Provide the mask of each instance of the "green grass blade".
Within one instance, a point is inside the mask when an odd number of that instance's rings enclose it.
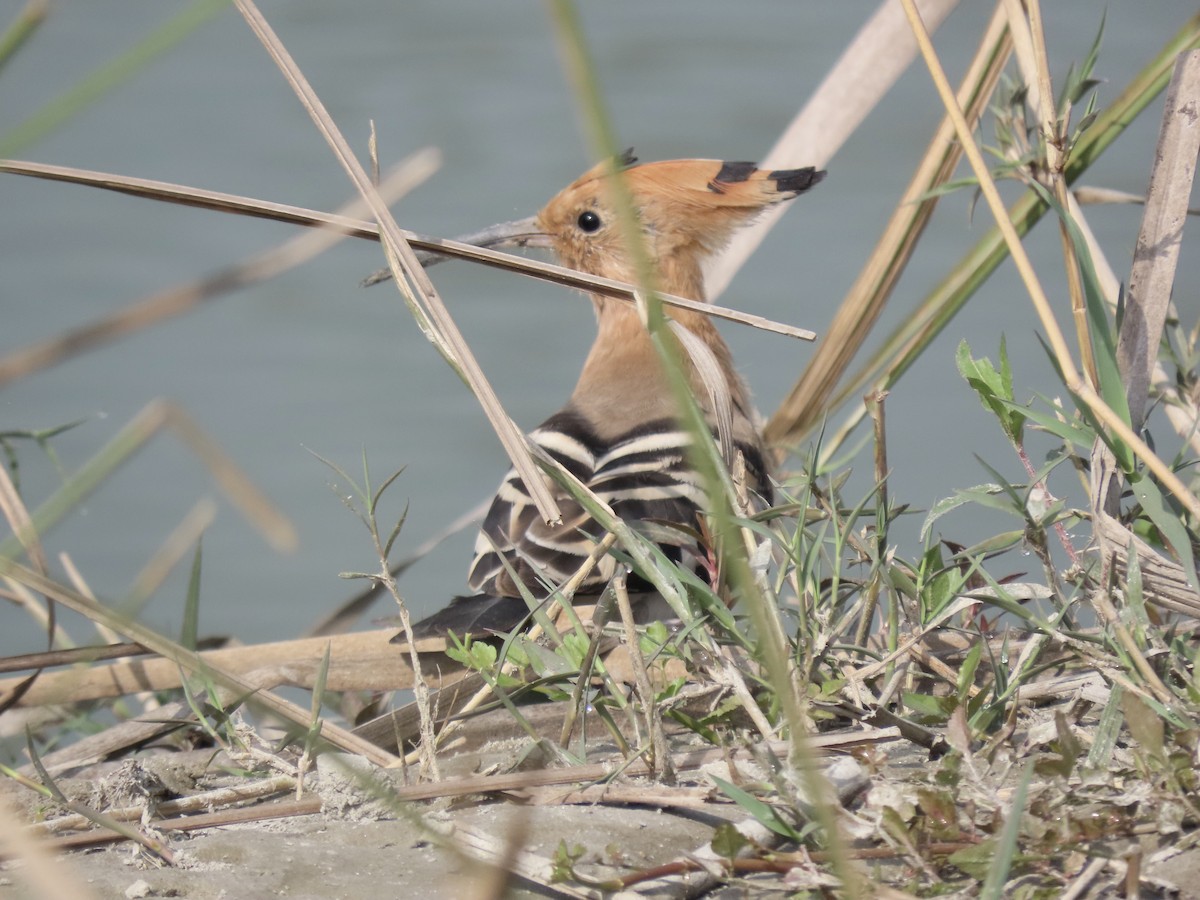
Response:
[[[185,601],[183,625],[181,630],[180,645],[190,650],[195,650],[197,645],[198,629],[202,555],[202,541],[198,541],[191,568]]]

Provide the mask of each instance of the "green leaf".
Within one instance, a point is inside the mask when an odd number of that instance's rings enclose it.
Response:
[[[724,823],[715,829],[710,845],[713,851],[725,859],[732,861],[737,857],[739,853],[749,845],[749,840],[731,823]]]
[[[481,672],[487,672],[494,668],[497,656],[497,649],[489,643],[471,640],[469,636],[460,640],[456,634],[452,633],[448,635],[454,646],[447,646],[444,652],[452,659],[467,668]]]
[[[957,705],[958,701],[955,697],[936,697],[905,692],[903,696],[904,705],[919,715],[935,721],[945,721]]]
[[[1177,514],[1167,509],[1164,498],[1156,483],[1150,477],[1146,476],[1131,483],[1131,489],[1139,503],[1179,561],[1193,590],[1200,590],[1197,580],[1196,568],[1192,546],[1187,530]]]
[[[1007,437],[1015,445],[1020,445],[1025,417],[1023,407],[1014,403],[1011,369],[1007,355],[1005,339],[1002,335],[999,352],[1001,364],[999,371],[987,357],[976,359],[972,357],[969,346],[965,340],[960,342],[956,355],[956,363],[961,375],[976,392],[985,408],[995,415]]]
[[[183,624],[181,631],[180,644],[189,650],[196,650],[198,630],[200,587],[202,552],[202,540],[198,540],[189,577],[185,601]]]
[[[1088,769],[1107,772],[1112,764],[1112,754],[1123,723],[1121,712],[1124,690],[1120,683],[1113,685],[1110,696],[1097,724],[1093,737],[1093,742],[1088,754],[1086,765]]]
[[[1108,309],[1103,297],[1089,247],[1073,217],[1060,206],[1052,194],[1036,181],[1029,185],[1058,215],[1072,243],[1084,291],[1092,348],[1099,384],[1098,388],[1101,397],[1110,408],[1126,425],[1130,425],[1130,415],[1125,387],[1118,367],[1114,329],[1108,318]],[[1107,435],[1106,441],[1124,472],[1129,474],[1135,471],[1135,457],[1131,448],[1113,435]],[[1102,428],[1097,430],[1106,435]]]
[[[577,880],[574,870],[575,863],[582,858],[586,851],[585,847],[579,844],[569,845],[561,838],[552,859],[552,870],[550,879],[552,883],[559,883]]]
[[[1092,77],[1099,54],[1106,23],[1106,10],[1102,15],[1097,33],[1086,57],[1077,70],[1073,64],[1069,68],[1063,88],[1057,101],[1057,111],[1060,116],[1065,114],[1067,105],[1077,105],[1080,99],[1099,82]]]
[[[960,703],[967,702],[970,689],[974,683],[974,676],[982,655],[985,642],[981,639],[974,644],[965,657],[960,668],[957,681],[957,695]]]
[[[1032,766],[1027,765],[1012,800],[1003,829],[999,837],[988,873],[979,895],[984,900],[1001,900],[1004,896],[1004,887],[1014,862],[1018,859],[1017,842],[1020,832],[1021,817],[1024,813],[1027,792],[1034,773]]]
[[[1010,513],[1014,513],[1023,518],[1020,510],[1014,509],[1012,498],[1005,487],[995,483],[986,483],[957,491],[950,497],[940,500],[932,506],[920,530],[919,538],[923,543],[927,539],[934,523],[940,518],[951,511],[966,504],[974,504]]]
[[[1096,436],[1095,430],[1075,420],[1062,421],[1054,412],[1045,412],[1032,407],[1023,407],[1023,412],[1027,420],[1031,421],[1040,429],[1056,436],[1065,442],[1080,448],[1090,450]],[[1042,395],[1034,394],[1047,406],[1053,409],[1054,405]]]
[[[752,815],[760,824],[787,839],[800,842],[803,838],[794,828],[781,818],[774,808],[753,795],[718,777],[710,774],[710,777],[720,790],[736,803]]]
[[[977,844],[952,853],[947,859],[949,863],[955,866],[971,877],[979,879],[985,877],[995,857],[997,838],[988,838]]]

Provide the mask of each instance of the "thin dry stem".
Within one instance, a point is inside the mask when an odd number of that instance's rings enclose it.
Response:
[[[1063,174],[1068,123],[1066,117],[1060,125],[1055,104],[1039,0],[1027,0],[1028,19],[1022,10],[1020,0],[1003,0],[1017,51],[1017,58],[1028,88],[1029,101],[1037,111],[1046,159],[1045,179],[1061,208],[1070,209],[1069,191]],[[1058,225],[1072,314],[1084,372],[1093,386],[1099,384],[1093,352],[1082,281],[1074,246],[1065,221],[1059,220]]]
[[[1167,317],[1187,212],[1187,203],[1193,183],[1200,144],[1200,130],[1196,126],[1197,105],[1200,101],[1200,50],[1181,55],[1167,93],[1162,126],[1129,282],[1128,305],[1117,347],[1122,374],[1127,384],[1131,417],[1135,424],[1141,422],[1164,323]]]
[[[651,762],[652,770],[667,783],[674,783],[676,774],[664,731],[660,712],[655,701],[655,692],[651,684],[640,645],[640,638],[631,605],[624,573],[618,573],[613,580],[613,587],[624,631],[624,638],[631,659],[637,691],[641,699],[643,712],[646,720],[653,755]]]
[[[155,815],[161,817],[213,810],[214,808],[231,804],[242,804],[249,800],[256,800],[290,791],[295,785],[296,779],[289,775],[276,775],[257,781],[206,791],[175,799],[156,803],[153,809]],[[92,823],[88,818],[80,815],[67,815],[29,826],[28,830],[33,834],[40,835],[58,834],[63,832],[88,828]],[[117,821],[140,821],[147,812],[145,804],[106,810],[106,815]]]
[[[393,218],[386,202],[379,194],[342,134],[284,46],[251,0],[236,0],[239,10],[285,76],[360,193],[366,200],[379,226],[383,245],[398,286],[405,292],[409,305],[422,329],[447,360],[464,378],[477,398],[543,519],[550,524],[561,522],[561,513],[549,488],[531,457],[524,437],[503,408],[425,271]]]
[[[260,687],[291,686],[312,690],[324,644],[332,642],[334,650],[327,678],[326,689],[333,692],[401,690],[411,685],[413,674],[398,646],[389,642],[396,634],[395,627],[316,638],[303,638],[202,651],[199,656],[214,666],[251,680]],[[17,705],[31,707],[99,699],[148,691],[178,690],[185,675],[172,660],[154,657],[105,665],[100,664],[59,672],[44,672]],[[463,668],[442,655],[435,660],[442,687],[463,679]],[[0,679],[0,696],[13,689],[19,679]],[[442,645],[431,649],[432,654],[444,649]]]
[[[433,716],[431,711],[429,686],[422,673],[422,665],[416,642],[413,638],[412,625],[407,605],[400,594],[396,581],[389,569],[387,557],[379,543],[378,534],[373,532],[381,568],[376,580],[383,584],[396,603],[401,621],[402,632],[407,638],[410,665],[413,671],[413,683],[414,699],[418,708],[420,742],[419,746],[420,774],[424,777],[439,781],[441,777],[436,751],[437,747]]]
[[[0,171],[90,186],[159,201],[318,228],[331,227],[351,237],[380,241],[378,224],[339,213],[333,214],[290,205],[170,183],[75,168],[12,160],[0,160]],[[446,258],[460,259],[524,275],[538,280],[633,303],[638,289],[633,285],[498,251],[464,241],[478,235],[469,235],[457,240],[426,236],[401,230],[410,245],[421,250],[421,262],[427,266]],[[808,341],[816,339],[814,332],[734,309],[667,294],[659,296],[663,303],[773,333]],[[380,191],[389,197],[385,186]]]

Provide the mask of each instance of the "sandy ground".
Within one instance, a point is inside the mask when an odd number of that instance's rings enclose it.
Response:
[[[704,850],[719,825],[732,820],[767,841],[769,834],[713,789],[712,775],[736,781],[724,761],[681,773],[678,787],[663,791],[646,779],[625,779],[620,788],[661,802],[635,803],[591,796],[563,802],[574,786],[541,787],[497,798],[474,795],[409,804],[401,809],[379,805],[347,768],[370,769],[365,761],[328,755],[309,778],[310,796],[322,800],[321,813],[163,835],[176,857],[174,867],[161,866],[129,842],[60,855],[55,870],[77,884],[67,892],[48,893],[31,885],[23,862],[6,862],[0,870],[0,900],[173,897],[195,900],[265,900],[269,898],[380,900],[387,898],[464,898],[497,896],[498,868],[479,861],[481,845],[497,853],[520,846],[514,867],[536,877],[509,881],[509,896],[613,896],[585,883],[666,864]],[[875,748],[886,763],[870,772],[845,755],[830,755],[826,770],[840,795],[866,819],[874,795],[919,776],[929,762],[924,750],[899,739]],[[504,718],[480,721],[475,741],[444,763],[449,778],[516,766],[537,773],[544,761],[524,754],[530,743],[499,734]],[[1145,844],[1140,897],[1200,898],[1200,853],[1191,848],[1170,857],[1160,844]],[[715,887],[704,897],[783,897],[819,885],[824,876],[816,866]],[[131,762],[106,763],[62,781],[69,796],[107,798],[105,784],[127,782]],[[1080,897],[1118,897],[1131,844],[1103,848],[1114,864],[1096,863],[1095,889],[1079,893]],[[880,883],[908,884],[913,874],[902,860],[869,862],[870,875]],[[640,884],[638,896],[687,897],[701,876],[688,876],[685,882]],[[563,846],[578,854],[573,865],[581,881],[552,886],[552,862]],[[186,768],[187,754],[160,754],[150,759],[170,766],[176,776]],[[739,762],[737,778],[763,778],[753,762]],[[193,752],[198,769],[212,771],[212,751]],[[23,791],[26,816],[38,814]],[[4,789],[15,798],[23,795],[10,784]]]
[[[374,900],[387,897],[460,898],[473,896],[490,873],[432,842],[424,831],[412,822],[392,820],[352,822],[321,814],[268,823],[226,827],[170,838],[178,857],[175,868],[150,868],[141,856],[123,847],[70,855],[62,861],[97,898],[184,897],[199,900],[263,900],[284,897],[300,900]],[[527,828],[526,851],[550,857],[562,839],[589,847],[581,866],[599,873],[617,857],[636,867],[666,862],[685,850],[705,844],[714,826],[700,815],[694,818],[638,808],[586,807],[540,807],[533,811],[512,804],[492,803],[448,813],[432,813],[431,823],[475,829],[496,836]],[[38,897],[19,883],[19,872],[8,872],[0,897]],[[546,896],[527,882],[514,884],[518,896]]]

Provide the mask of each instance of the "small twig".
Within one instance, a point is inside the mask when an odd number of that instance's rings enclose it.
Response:
[[[1073,187],[1072,192],[1076,200],[1080,205],[1099,204],[1118,204],[1145,205],[1147,201],[1146,195],[1108,188],[1085,185]],[[1200,216],[1200,207],[1188,207],[1185,213],[1189,216]]]
[[[40,783],[0,764],[0,772],[27,788],[45,797],[53,799],[69,810],[88,819],[98,826],[109,830],[115,840],[130,840],[137,843],[169,865],[174,865],[174,852],[161,841],[137,829],[115,820],[85,804],[68,799],[42,767],[38,758],[30,747],[30,756],[42,779]]]
[[[151,826],[160,831],[187,832],[222,826],[280,818],[290,818],[319,813],[322,808],[322,801],[316,797],[299,800],[290,800],[226,810],[208,814],[200,814],[153,821]],[[44,841],[47,847],[60,851],[120,842],[126,838],[116,834],[85,833]]]
[[[433,716],[430,707],[430,693],[429,686],[422,673],[421,660],[413,634],[411,620],[407,606],[400,593],[395,578],[390,572],[386,553],[380,542],[377,528],[374,522],[374,510],[371,510],[371,530],[381,568],[375,579],[384,586],[396,603],[401,622],[402,630],[407,639],[410,665],[413,671],[413,688],[418,710],[420,739],[419,744],[420,772],[422,776],[436,780],[441,778],[437,757],[437,737],[435,733]]]
[[[0,658],[0,673],[37,669],[146,655],[151,652],[139,644],[126,642],[101,646],[91,646],[18,655]]]
[[[650,681],[644,656],[641,651],[640,639],[629,598],[626,573],[622,570],[613,578],[613,588],[624,631],[624,638],[633,669],[637,691],[641,699],[652,751],[650,763],[652,772],[669,784],[675,782],[676,774],[664,732],[660,712],[655,701],[655,693]]]
[[[303,636],[319,636],[345,632],[386,588],[377,580],[371,580],[367,587],[324,616],[309,628]],[[461,515],[442,529],[428,538],[400,560],[389,565],[389,572],[393,578],[397,578],[413,565],[420,561],[449,538],[470,527],[480,523],[492,502],[489,498]]]
[[[159,816],[176,816],[233,804],[239,804],[251,800],[258,800],[291,790],[295,785],[296,779],[290,775],[277,775],[256,782],[199,793],[173,800],[164,801],[156,804],[153,811]],[[92,822],[84,815],[63,816],[29,826],[30,831],[35,834],[49,835],[88,827]],[[118,821],[140,821],[147,810],[144,804],[107,810],[105,814]]]
[[[1110,860],[1101,857],[1091,860],[1083,870],[1074,880],[1069,888],[1061,895],[1060,900],[1077,900],[1086,894],[1091,884],[1107,865]]]
[[[646,776],[652,774],[649,766],[642,758],[631,760],[618,760],[611,764],[599,763],[488,775],[447,778],[439,782],[397,786],[390,793],[398,801],[416,801],[479,794],[499,793],[526,788],[562,784],[601,782],[611,778],[616,770],[629,777]],[[811,735],[807,740],[815,756],[834,750],[849,750],[857,746],[873,746],[901,739],[900,731],[896,726],[835,735]],[[674,759],[677,771],[693,770],[714,762],[726,761],[730,756],[726,747],[677,753]],[[784,756],[789,746],[787,741],[769,740],[756,744],[756,750],[764,749],[777,756]],[[756,757],[748,750],[737,750],[732,758],[748,762]]]

